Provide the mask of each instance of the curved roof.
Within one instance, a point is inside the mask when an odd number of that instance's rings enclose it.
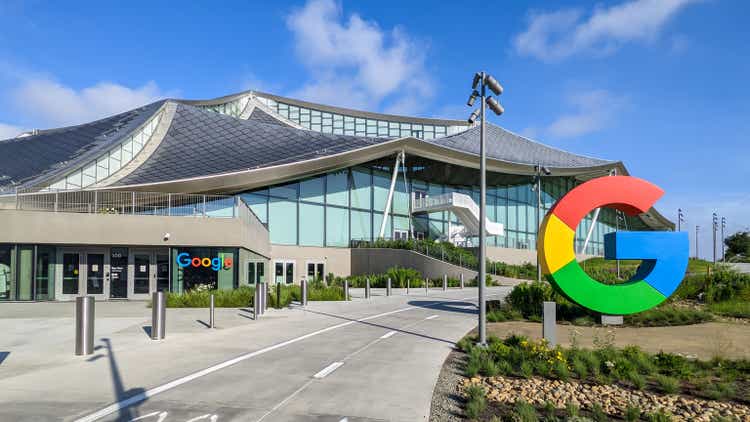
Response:
[[[90,160],[113,145],[122,140],[146,121],[163,105],[164,101],[159,101],[142,107],[89,123],[73,126],[39,131],[32,135],[4,140],[0,140],[0,186],[27,184],[34,184],[43,179],[49,179],[63,175],[75,166]]]

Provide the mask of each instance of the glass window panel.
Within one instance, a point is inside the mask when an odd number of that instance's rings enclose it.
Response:
[[[298,184],[296,183],[292,183],[280,186],[270,188],[270,195],[293,200],[297,200],[298,194]]]
[[[352,240],[372,240],[372,216],[370,212],[351,210],[351,236]]]
[[[121,166],[121,150],[119,147],[111,151],[109,155],[109,165],[110,173],[116,172]]]
[[[326,246],[349,246],[349,222],[348,209],[332,207],[326,207]]]
[[[85,187],[90,185],[96,182],[96,162],[92,162],[91,164],[85,167],[82,171],[82,186]]]
[[[408,215],[409,211],[409,196],[407,192],[403,177],[399,176],[397,179],[396,184],[394,191],[393,202],[393,207],[392,212],[399,214],[404,214]]]
[[[300,182],[300,199],[304,201],[323,203],[324,201],[325,176],[321,176],[310,179],[304,180]]]
[[[301,203],[299,205],[299,244],[305,246],[323,246],[324,226],[324,207],[321,205],[316,205]]]
[[[81,171],[76,171],[66,177],[66,189],[72,189],[81,188],[82,179],[82,175]]]
[[[385,172],[377,171],[373,171],[373,180],[374,198],[374,202],[373,209],[378,211],[382,211],[385,207],[390,186],[390,178]]]
[[[132,159],[133,155],[133,147],[132,138],[129,138],[127,141],[122,144],[122,160],[123,164],[128,162]]]
[[[352,171],[352,180],[353,184],[351,192],[351,206],[357,208],[370,209],[371,205],[371,175],[367,172],[356,169]]]
[[[297,244],[297,202],[274,198],[271,198],[269,204],[268,225],[272,243],[291,245]]]
[[[394,230],[405,231],[409,231],[409,217],[395,216],[393,218]]]
[[[383,218],[383,213],[373,212],[373,235],[376,239],[379,235],[381,226]],[[384,233],[384,237],[388,238],[392,236],[392,219],[388,218],[385,228]]]
[[[347,206],[349,205],[348,178],[348,170],[342,170],[337,172],[326,174],[326,200],[328,204]]]
[[[267,217],[267,203],[268,199],[265,195],[251,194],[242,194],[241,197],[245,201],[261,222],[266,223],[268,222]]]
[[[108,157],[103,157],[97,160],[97,181],[100,181],[104,179],[109,176],[109,162]]]

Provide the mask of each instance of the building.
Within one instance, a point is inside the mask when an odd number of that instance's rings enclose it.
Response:
[[[477,243],[478,164],[479,128],[458,120],[429,119],[372,113],[309,103],[252,90],[208,101],[163,100],[121,114],[77,126],[36,131],[0,142],[0,300],[68,300],[83,293],[101,298],[145,298],[154,290],[182,291],[203,283],[227,289],[262,280],[289,283],[334,272],[338,276],[360,271],[353,257],[353,244],[378,238],[447,240],[470,248]],[[552,148],[490,124],[488,131],[488,253],[491,259],[509,262],[535,262],[537,206],[544,212],[558,198],[580,182],[612,173],[629,174],[623,163],[582,156]],[[590,214],[577,230],[576,247],[582,254],[602,255],[604,234],[618,229],[672,229],[672,224],[653,209],[639,217],[619,216],[610,210]],[[538,166],[549,168],[550,174],[542,177],[540,203],[533,188]]]

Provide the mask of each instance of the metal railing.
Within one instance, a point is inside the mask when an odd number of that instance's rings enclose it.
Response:
[[[12,201],[16,202],[14,208],[19,210],[75,213],[170,216],[185,216],[223,218],[243,217],[249,219],[254,215],[250,209],[239,197],[220,195],[208,195],[173,193],[136,192],[91,190],[51,191],[6,195],[3,202],[7,205]],[[244,205],[241,216],[239,211],[240,203]]]

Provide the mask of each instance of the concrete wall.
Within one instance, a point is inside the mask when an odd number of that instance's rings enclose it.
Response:
[[[521,265],[519,264],[530,263],[536,265],[537,257],[536,250],[495,247],[487,247],[487,256],[489,260],[503,262],[508,264]]]
[[[347,248],[319,247],[311,247],[273,244],[271,247],[271,263],[270,274],[273,274],[275,261],[294,261],[294,282],[298,284],[300,280],[307,275],[307,261],[321,262],[325,263],[325,274],[332,272],[337,276],[347,276],[351,274],[351,250]]]
[[[0,243],[22,243],[72,245],[78,244],[95,245],[160,246],[211,246],[243,247],[265,256],[270,256],[270,244],[267,230],[261,224],[255,225],[238,218],[175,217],[104,214],[63,213],[30,211],[0,210]],[[165,233],[170,233],[169,239],[165,241]]]
[[[415,269],[421,272],[423,276],[430,278],[438,278],[446,274],[450,277],[458,278],[459,274],[463,273],[466,281],[476,277],[476,272],[429,257],[410,250],[378,248],[353,248],[351,252],[351,274],[356,275],[382,273],[395,266]]]

